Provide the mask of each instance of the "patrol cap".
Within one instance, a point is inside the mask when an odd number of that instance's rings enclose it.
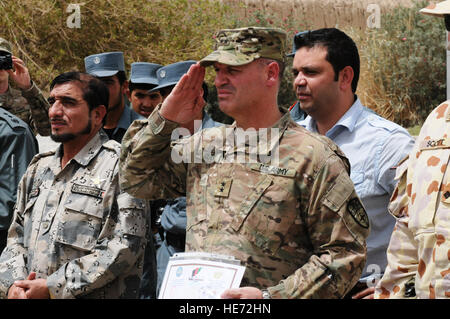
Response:
[[[302,31],[297,33],[296,33],[293,38],[293,43],[292,52],[286,55],[287,57],[291,57],[295,56],[295,54],[298,49],[296,45],[296,41],[294,40],[298,37],[300,37],[304,34],[308,33],[310,31]]]
[[[216,43],[215,46],[215,51],[200,61],[201,66],[207,66],[211,65],[215,62],[233,66],[245,65],[259,58],[264,58],[273,59],[281,62],[285,62],[286,39],[287,35],[286,32],[280,29],[259,27],[247,27],[235,29],[224,29],[217,32],[215,36]]]
[[[125,71],[124,57],[122,52],[108,52],[104,53],[96,54],[85,57],[85,66],[86,72],[92,75],[100,77],[105,77],[112,76],[116,74],[120,71]]]
[[[443,1],[439,3],[435,4],[436,3],[432,3],[425,8],[422,9],[418,12],[428,15],[436,16],[440,17],[444,17],[444,15],[449,14],[450,14],[450,0],[446,0],[448,1]]]
[[[12,50],[11,45],[8,41],[3,38],[0,37],[0,51],[8,52],[8,53],[12,54]]]
[[[152,92],[160,90],[162,88],[174,85],[176,85],[183,75],[188,72],[190,66],[195,64],[198,62],[193,60],[189,60],[187,61],[183,61],[174,63],[160,68],[156,71],[158,83],[158,86],[150,90],[149,92]]]
[[[162,65],[153,63],[141,62],[136,62],[131,64],[131,69],[130,82],[135,83],[141,83],[145,84],[158,85],[158,81],[156,73],[158,69],[162,67]]]

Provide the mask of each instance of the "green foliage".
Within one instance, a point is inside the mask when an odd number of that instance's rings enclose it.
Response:
[[[91,54],[112,51],[123,51],[127,68],[132,62],[143,61],[165,64],[191,59],[197,60],[203,57],[205,53],[211,50],[213,32],[225,26],[227,7],[210,0],[199,0],[195,1],[181,0],[162,1],[88,0],[81,5],[81,28],[69,28],[66,21],[73,12],[66,12],[69,2],[56,0],[8,0],[0,2],[0,22],[1,36],[11,41],[18,56],[23,58],[36,82],[43,88],[58,74],[73,69],[84,70],[84,57]]]
[[[422,123],[432,109],[446,99],[446,33],[443,19],[424,15],[419,13],[420,9],[428,5],[428,1],[417,1],[412,8],[398,8],[389,13],[383,14],[381,18],[381,29],[367,29],[365,33],[359,36],[357,43],[360,50],[361,57],[363,89],[359,91],[366,96],[365,103],[382,115],[396,122],[406,126]]]

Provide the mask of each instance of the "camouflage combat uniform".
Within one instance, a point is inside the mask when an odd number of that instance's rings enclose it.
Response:
[[[147,227],[147,220],[144,201],[135,199],[124,193],[120,193],[118,182],[118,162],[120,145],[114,141],[109,141],[105,133],[101,131],[61,170],[61,147],[55,151],[39,154],[32,161],[19,186],[19,191],[12,224],[9,231],[8,244],[0,258],[0,297],[5,298],[8,290],[15,280],[25,279],[30,272],[37,272],[37,278],[46,278],[51,298],[136,298],[138,294]]]
[[[364,266],[366,255],[365,239],[369,231],[368,219],[348,175],[349,167],[346,158],[329,139],[308,132],[299,126],[286,114],[273,126],[279,130],[273,141],[279,141],[279,167],[255,163],[241,163],[229,161],[229,157],[242,152],[248,156],[252,155],[249,149],[238,149],[225,145],[210,153],[219,162],[183,164],[175,164],[173,154],[182,154],[190,144],[192,150],[206,151],[218,136],[230,133],[234,139],[235,124],[202,130],[190,137],[170,143],[171,134],[178,124],[162,119],[157,107],[147,120],[134,121],[123,140],[120,164],[120,184],[123,189],[136,197],[149,198],[171,198],[187,195],[187,226],[186,251],[200,251],[231,255],[241,260],[247,267],[241,286],[250,285],[261,289],[267,287],[273,298],[340,298],[357,282]],[[274,151],[277,143],[272,142],[260,148],[262,157]]]
[[[450,116],[450,101],[446,101],[434,110],[428,117],[422,128],[414,147],[407,160],[400,164],[396,172],[396,178],[399,182],[391,200],[389,211],[396,219],[396,224],[387,253],[388,261],[388,266],[383,277],[376,287],[375,298],[405,298],[409,297],[428,298],[441,298],[450,297],[450,239],[449,231],[450,227],[450,173],[448,169],[450,150],[449,130]]]
[[[51,131],[49,119],[48,115],[49,105],[47,101],[42,94],[39,88],[33,83],[31,88],[28,90],[19,90],[9,87],[7,92],[3,94],[0,94],[0,107],[1,107],[18,117],[29,125],[35,135],[39,134],[42,136],[49,136]]]

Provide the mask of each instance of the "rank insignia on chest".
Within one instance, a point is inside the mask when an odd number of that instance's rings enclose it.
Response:
[[[216,186],[216,190],[214,196],[217,197],[228,197],[230,192],[232,181],[232,179],[231,178],[227,178],[219,181]]]

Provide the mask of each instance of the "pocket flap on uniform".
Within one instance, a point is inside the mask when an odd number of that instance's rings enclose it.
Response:
[[[354,188],[349,186],[349,182],[351,181],[348,176],[346,172],[341,172],[334,183],[331,189],[327,192],[323,201],[324,205],[333,211],[338,212],[342,206],[347,200],[352,193]]]
[[[273,177],[269,175],[261,175],[260,179],[256,186],[254,191],[249,193],[242,203],[240,207],[239,211],[232,221],[231,226],[235,231],[239,231],[240,228],[251,210],[255,204],[259,199],[267,188],[271,185],[273,181]]]
[[[99,218],[103,218],[103,212],[102,199],[77,193],[72,193],[68,198],[65,204],[65,208],[69,210],[78,212],[84,214],[91,215]]]

